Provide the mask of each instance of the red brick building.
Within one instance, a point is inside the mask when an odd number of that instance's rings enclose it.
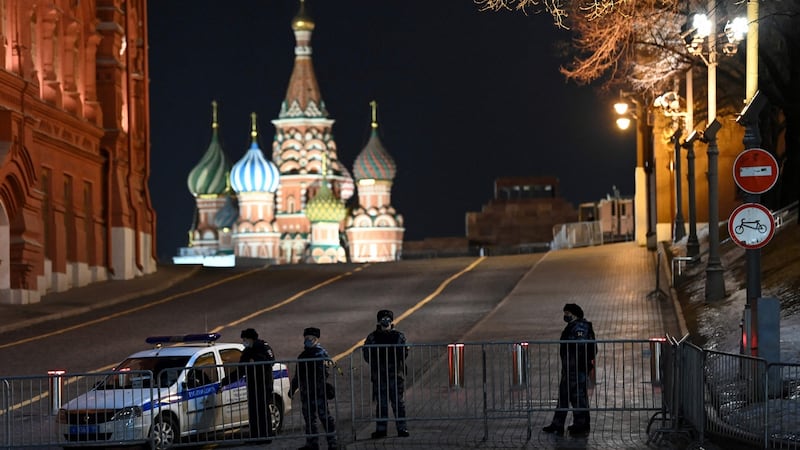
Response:
[[[553,226],[561,223],[576,222],[578,215],[577,211],[569,202],[558,195],[558,179],[554,177],[503,177],[495,180],[494,198],[478,212],[468,212],[466,216],[466,232],[469,242],[474,245],[491,246],[509,246],[536,243],[549,243],[553,238]]]
[[[34,303],[46,293],[60,291],[106,279],[128,279],[155,271],[155,217],[147,186],[149,174],[149,135],[146,0],[55,0],[45,3],[28,0],[0,0],[0,209],[0,303]]]

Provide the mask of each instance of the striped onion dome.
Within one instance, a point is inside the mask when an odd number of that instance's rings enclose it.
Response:
[[[187,179],[187,185],[190,192],[195,196],[220,195],[226,192],[227,188],[227,178],[231,165],[230,161],[225,154],[219,141],[217,114],[217,104],[215,100],[212,104],[212,138],[208,148],[199,162],[190,172]]]
[[[355,159],[353,173],[356,180],[368,179],[385,180],[393,180],[396,174],[396,165],[393,159],[385,149],[378,135],[378,123],[376,117],[377,104],[374,101],[370,103],[372,107],[373,117],[371,125],[372,130],[370,138],[366,145]]]
[[[228,228],[232,228],[239,216],[238,204],[236,198],[229,194],[225,199],[225,203],[215,215],[214,218],[214,224],[217,229]]]
[[[258,144],[257,140],[256,113],[251,113],[251,146],[242,159],[235,164],[231,170],[230,176],[231,186],[236,193],[249,192],[269,192],[273,193],[278,189],[279,183],[279,172],[275,164],[265,158],[263,153]]]

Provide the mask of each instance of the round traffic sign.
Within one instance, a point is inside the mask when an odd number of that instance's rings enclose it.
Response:
[[[736,184],[744,191],[751,194],[761,194],[766,192],[774,186],[777,180],[779,170],[777,160],[768,152],[760,148],[746,149],[738,155],[733,165],[733,174]]]
[[[757,249],[766,245],[771,239],[774,234],[775,225],[773,215],[767,208],[760,204],[756,203],[745,203],[736,208],[732,213],[728,222],[728,227],[729,235],[736,244],[746,249]]]

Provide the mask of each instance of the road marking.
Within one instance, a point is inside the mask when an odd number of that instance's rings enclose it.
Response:
[[[245,322],[265,313],[269,312],[289,304],[309,293],[331,284],[339,280],[352,275],[357,272],[369,267],[370,263],[356,268],[351,271],[338,275],[299,292],[273,305],[261,309],[241,318],[223,325],[218,326],[210,331],[212,333],[218,333],[227,328],[233,327]]]
[[[480,257],[465,268],[443,281],[433,292],[397,317],[394,321],[394,323],[398,323],[420,309],[436,297],[452,282],[473,269],[488,257],[484,256]],[[364,345],[365,339],[362,339],[347,350],[334,356],[332,359],[335,363],[347,356],[360,347]]]
[[[43,392],[33,397],[16,404],[9,407],[8,411],[11,412],[32,404],[37,401],[39,401],[49,397],[49,392]],[[89,372],[90,374],[104,372],[109,371],[117,365],[115,364],[95,370]],[[67,386],[78,381],[85,377],[75,377],[69,379],[63,383],[63,386]]]
[[[136,312],[155,306],[163,304],[179,298],[205,290],[249,275],[253,273],[267,269],[268,265],[257,269],[254,269],[238,274],[226,278],[192,290],[172,295],[153,302],[86,322],[74,325],[70,327],[4,344],[0,344],[0,349],[6,348],[62,334],[71,331]]]

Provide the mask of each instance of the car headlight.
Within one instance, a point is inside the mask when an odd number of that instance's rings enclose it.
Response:
[[[132,406],[130,407],[126,407],[119,410],[112,416],[111,421],[124,420],[128,420],[142,416],[142,411],[141,407],[137,406]]]

